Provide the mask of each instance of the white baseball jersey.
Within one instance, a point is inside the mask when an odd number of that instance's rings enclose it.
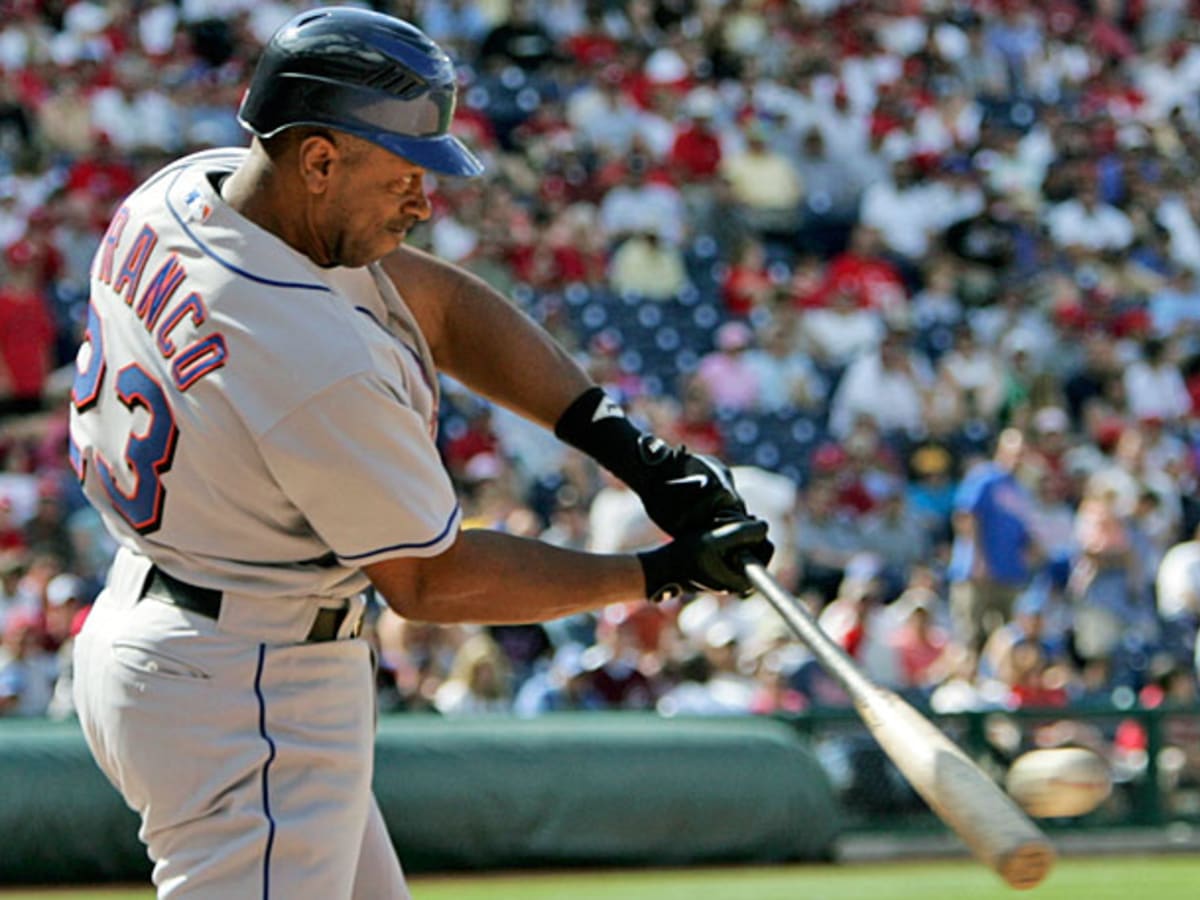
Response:
[[[87,336],[79,353],[72,397],[70,457],[87,495],[119,542],[150,557],[169,573],[198,585],[257,596],[345,597],[366,587],[361,565],[400,555],[436,555],[453,542],[460,522],[459,506],[434,444],[438,386],[428,347],[392,284],[379,267],[323,269],[224,204],[214,180],[235,168],[247,151],[230,149],[197,153],[163,169],[126,200],[115,216],[93,263]]]

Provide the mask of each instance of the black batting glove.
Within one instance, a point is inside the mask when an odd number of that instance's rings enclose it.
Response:
[[[639,429],[628,420],[620,406],[610,399],[600,387],[594,387],[579,396],[563,414],[556,425],[555,432],[559,438],[589,455],[622,480],[639,495],[649,516],[663,531],[674,537],[709,529],[718,523],[747,518],[745,503],[736,490],[728,467],[715,457],[690,453],[684,446],[675,447]]]
[[[696,591],[725,592],[743,595],[753,591],[753,586],[744,571],[743,559],[748,555],[765,566],[769,563],[774,551],[773,545],[767,538],[767,523],[753,518],[742,518],[706,531],[684,535],[661,547],[637,554],[646,582],[646,595],[650,600],[658,602]]]

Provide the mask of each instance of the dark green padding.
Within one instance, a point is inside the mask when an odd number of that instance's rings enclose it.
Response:
[[[494,718],[454,721],[422,716],[396,716],[380,722],[374,787],[392,836],[409,871],[587,865],[669,865],[821,859],[829,856],[841,817],[826,775],[792,729],[775,721],[734,719],[668,720],[637,714],[586,714],[522,721]],[[134,881],[148,878],[149,865],[136,835],[137,821],[93,764],[77,728],[69,724],[0,722],[0,883]]]

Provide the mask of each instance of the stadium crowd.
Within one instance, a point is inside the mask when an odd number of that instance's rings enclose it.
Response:
[[[1192,0],[866,0],[429,0],[375,4],[418,23],[454,54],[463,75],[456,129],[489,163],[480,180],[432,183],[436,217],[415,239],[486,278],[552,331],[635,416],[666,438],[728,459],[753,511],[770,519],[778,553],[772,567],[872,675],[940,711],[1109,704],[1194,705],[1200,604],[1200,431],[1200,20]],[[114,549],[65,460],[65,418],[92,256],[114,204],[144,176],[180,152],[247,141],[234,112],[256,50],[301,4],[232,0],[4,1],[0,19],[0,715],[71,715],[69,648]],[[376,607],[370,632],[380,649],[380,709],[458,715],[636,707],[671,714],[796,713],[846,702],[761,600],[700,596],[685,604],[637,604],[543,625],[455,629],[408,622]],[[440,445],[464,498],[467,523],[609,552],[659,540],[632,493],[552,438],[446,383]]]

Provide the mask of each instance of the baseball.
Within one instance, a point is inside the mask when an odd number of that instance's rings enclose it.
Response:
[[[1016,759],[1008,770],[1006,785],[1009,794],[1031,816],[1043,818],[1078,816],[1092,811],[1111,793],[1112,783],[1108,764],[1094,752],[1077,746],[1030,751]]]

